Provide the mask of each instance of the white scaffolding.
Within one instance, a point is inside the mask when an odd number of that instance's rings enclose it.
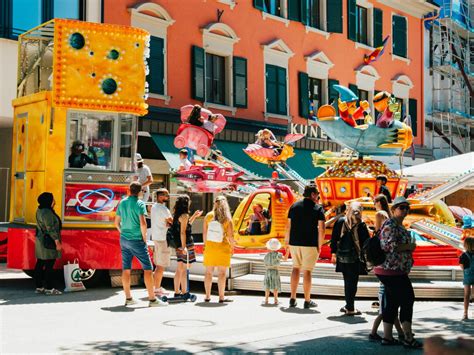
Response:
[[[471,50],[474,46],[473,19],[474,14],[472,0],[439,0],[440,8],[440,17],[432,22],[431,43],[431,50],[432,58],[431,69],[433,76],[432,109],[431,122],[427,122],[427,126],[431,131],[431,144],[434,156],[442,157],[471,152],[471,130],[474,126],[472,88],[474,81],[474,55]]]

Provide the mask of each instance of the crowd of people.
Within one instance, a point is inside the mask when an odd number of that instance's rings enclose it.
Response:
[[[369,340],[379,342],[383,345],[403,345],[408,348],[420,348],[423,344],[414,338],[412,327],[414,300],[414,290],[409,276],[413,263],[413,253],[417,243],[402,223],[410,211],[409,201],[404,197],[395,198],[390,208],[384,189],[380,188],[374,199],[374,206],[376,210],[374,226],[369,228],[365,221],[361,204],[354,202],[347,207],[345,215],[336,220],[332,232],[330,246],[332,255],[331,260],[336,266],[335,271],[343,274],[345,305],[339,310],[347,316],[361,315],[355,304],[359,275],[367,275],[367,266],[362,248],[369,238],[378,238],[385,257],[384,262],[374,268],[374,273],[380,282],[379,301],[373,304],[380,309],[369,335]],[[126,306],[137,303],[131,294],[130,279],[133,257],[139,261],[144,272],[144,279],[150,307],[168,305],[162,298],[170,293],[162,287],[163,272],[170,264],[172,248],[176,256],[177,264],[174,280],[174,298],[189,296],[186,267],[196,261],[196,257],[192,229],[193,222],[203,214],[200,210],[191,213],[189,195],[178,195],[172,212],[168,209],[169,193],[165,188],[158,189],[150,210],[151,224],[151,237],[154,247],[152,264],[147,244],[146,204],[138,197],[148,192],[138,180],[129,185],[129,195],[118,204],[115,220],[115,225],[120,234],[120,242],[122,257],[122,279]],[[290,253],[293,267],[291,275],[289,308],[297,307],[297,295],[301,272],[303,276],[304,309],[318,307],[311,297],[312,273],[319,257],[320,249],[324,242],[326,223],[324,209],[319,203],[319,191],[313,183],[305,187],[302,199],[294,203],[289,209],[284,254],[278,252],[283,249],[280,241],[274,237],[267,242],[268,251],[263,260],[266,270],[264,281],[265,298],[263,303],[268,305],[271,292],[274,297],[274,303],[278,304],[278,293],[282,290],[278,268],[282,260],[287,260]],[[217,270],[218,303],[232,302],[225,294],[226,277],[235,245],[232,218],[227,200],[224,196],[219,196],[214,200],[213,209],[204,217],[203,236],[203,264],[206,269],[204,283],[205,293],[204,302],[210,302],[213,276]],[[51,295],[62,294],[54,286],[51,274],[55,260],[61,257],[61,220],[54,211],[54,196],[46,191],[38,197],[36,253],[37,261],[35,269],[36,292]],[[466,238],[465,251],[459,259],[463,269],[465,294],[463,319],[467,319],[470,296],[474,283],[474,238]],[[262,229],[265,218],[262,205],[255,205],[253,217],[249,224],[250,229]],[[383,336],[379,335],[377,331],[383,322]],[[393,335],[394,325],[398,334],[397,339]],[[140,179],[148,181],[145,172]],[[47,238],[51,245],[47,247]]]

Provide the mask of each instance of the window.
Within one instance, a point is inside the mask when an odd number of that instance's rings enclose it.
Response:
[[[80,18],[81,4],[81,0],[54,0],[53,9],[53,17],[56,18],[79,19]]]
[[[360,43],[367,44],[368,44],[368,29],[367,22],[368,24],[367,17],[367,9],[363,7],[359,6],[356,6],[356,41]]]
[[[226,103],[226,85],[225,64],[226,58],[221,56],[206,53],[206,67],[205,71],[206,83],[206,101],[208,102],[225,105]]]
[[[401,16],[393,15],[392,22],[392,29],[393,41],[392,39],[393,47],[393,54],[400,57],[407,58],[407,19]]]
[[[310,111],[316,113],[318,109],[323,103],[322,90],[322,86],[323,84],[321,79],[313,78],[309,77],[309,88]]]
[[[268,113],[272,113],[282,115],[287,115],[287,98],[286,75],[286,69],[278,66],[266,64],[266,110]]]
[[[369,92],[365,90],[358,89],[358,93],[359,101],[369,101]]]
[[[119,165],[119,171],[133,171],[132,161],[135,153],[135,147],[133,139],[136,130],[135,123],[136,122],[131,115],[122,114],[120,118],[120,142]]]
[[[283,0],[265,0],[263,1],[264,11],[266,12],[273,15],[281,17],[284,17],[282,5]]]
[[[150,93],[155,94],[164,95],[164,42],[163,38],[152,36],[150,40],[150,56],[148,60],[149,73],[147,77],[147,81],[149,85],[149,89]]]
[[[308,20],[308,25],[315,28],[322,29],[321,18],[321,0],[307,0],[308,2],[308,15],[307,22]]]
[[[25,32],[39,25],[43,22],[42,5],[42,0],[16,0],[12,2],[12,22],[11,36],[16,37]]]

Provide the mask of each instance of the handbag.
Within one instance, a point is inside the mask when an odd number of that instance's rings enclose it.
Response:
[[[50,250],[56,250],[56,244],[54,239],[47,233],[40,228],[38,228],[39,231],[40,229],[43,235],[43,241],[42,243],[44,248]]]
[[[354,233],[351,233],[355,247],[358,256],[359,266],[359,273],[362,274],[367,274],[370,270],[367,269],[367,263],[365,258],[365,254],[361,252],[360,242],[359,239],[358,232],[358,228],[359,224],[354,227]]]

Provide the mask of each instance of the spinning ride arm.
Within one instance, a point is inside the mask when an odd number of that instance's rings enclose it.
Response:
[[[474,169],[472,169],[459,175],[443,184],[414,197],[422,201],[432,201],[441,199],[461,189],[465,186],[469,184],[474,178]]]
[[[298,192],[302,194],[306,185],[307,185],[307,180],[305,179],[294,170],[290,168],[284,168],[280,163],[277,163],[273,164],[274,169],[280,174],[290,179],[295,180],[294,182],[298,188]]]
[[[432,236],[441,241],[459,250],[464,251],[463,246],[461,242],[461,232],[454,228],[429,220],[422,220],[411,224],[410,228],[420,233],[425,234]]]

